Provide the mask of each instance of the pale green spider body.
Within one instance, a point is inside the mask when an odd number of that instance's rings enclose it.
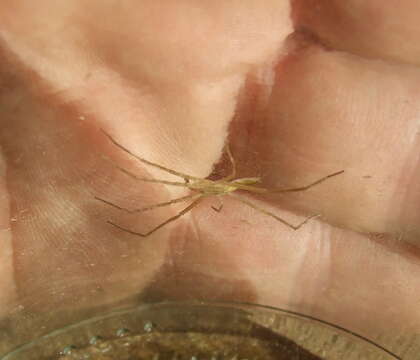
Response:
[[[230,181],[219,180],[214,181],[206,179],[193,180],[185,184],[190,190],[201,192],[204,196],[225,195],[233,192],[237,190],[246,190],[250,188],[246,185],[252,185],[256,184],[260,182],[260,178],[252,178],[241,178]]]

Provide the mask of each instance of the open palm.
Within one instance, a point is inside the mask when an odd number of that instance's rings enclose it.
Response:
[[[293,309],[339,324],[374,339],[387,334],[412,334],[420,330],[420,268],[419,93],[418,46],[417,3],[407,2],[396,10],[378,2],[298,1],[199,2],[114,1],[87,2],[0,5],[0,107],[1,181],[0,308],[5,317],[20,307],[40,311],[53,307],[82,308],[100,304],[110,304],[138,294],[145,298],[240,300]],[[346,172],[307,190],[295,193],[251,195],[246,199],[289,222],[297,223],[309,215],[322,214],[296,231],[243,203],[225,196],[221,212],[211,209],[220,205],[214,198],[205,199],[185,216],[142,239],[109,225],[107,221],[144,233],[177,213],[188,204],[175,204],[132,215],[96,200],[95,196],[132,210],[188,195],[185,187],[138,181],[120,170],[118,166],[143,178],[177,181],[172,175],[135,160],[108,140],[101,128],[139,156],[169,168],[201,178],[222,176],[229,171],[229,163],[223,156],[224,145],[230,143],[239,178],[260,177],[265,188],[302,186],[342,169]],[[370,25],[372,13],[376,22],[373,30]],[[392,23],[392,35],[386,31]]]

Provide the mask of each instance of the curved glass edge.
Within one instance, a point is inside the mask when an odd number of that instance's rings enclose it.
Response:
[[[126,315],[135,312],[141,312],[148,309],[153,309],[162,308],[170,306],[181,307],[234,307],[238,310],[251,311],[259,310],[268,311],[288,316],[295,319],[304,320],[316,324],[320,327],[328,328],[336,331],[341,335],[345,336],[349,339],[354,339],[360,343],[364,343],[367,347],[373,348],[379,351],[393,359],[400,360],[403,359],[384,347],[367,338],[347,329],[324,320],[308,315],[285,309],[265,305],[243,302],[227,302],[219,301],[215,302],[199,301],[163,301],[154,303],[147,303],[125,309],[114,311],[101,315],[96,316],[64,327],[56,330],[18,347],[1,357],[0,360],[12,360],[15,355],[36,346],[41,342],[46,340],[55,338],[72,330],[76,330],[90,324],[109,319]]]

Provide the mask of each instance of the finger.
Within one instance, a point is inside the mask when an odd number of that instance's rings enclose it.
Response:
[[[12,250],[4,249],[13,266],[9,268],[2,264],[1,279],[12,277],[18,293],[17,303],[29,310],[54,308],[58,310],[67,307],[82,307],[108,303],[129,296],[143,287],[162,264],[167,246],[164,238],[160,242],[148,245],[140,242],[126,244],[127,237],[122,236],[117,239],[106,227],[107,209],[94,199],[94,195],[109,194],[131,194],[138,199],[142,198],[138,184],[102,160],[100,154],[109,150],[93,122],[76,120],[79,108],[55,103],[51,98],[33,95],[23,76],[20,83],[15,79],[7,94],[2,97],[2,107],[0,141],[6,166],[6,178],[9,194],[7,201],[10,207],[9,220],[12,237]],[[157,192],[154,184],[146,193],[155,200],[162,196],[162,190]],[[2,294],[2,299],[8,296],[10,289]],[[139,253],[146,257],[139,263]],[[17,97],[21,100],[18,104],[12,100]],[[9,306],[5,311],[13,311]]]
[[[117,7],[96,0],[88,2],[76,1],[64,6],[49,0],[38,8],[26,3],[0,5],[0,21],[6,44],[25,65],[36,72],[41,72],[44,79],[54,86],[54,91],[66,93],[69,98],[87,103],[85,114],[103,118],[106,130],[124,138],[124,146],[156,163],[201,177],[208,175],[221,154],[227,133],[228,124],[235,111],[237,95],[250,71],[273,62],[283,41],[291,31],[289,1],[276,1],[224,2],[220,5],[208,0],[197,6],[189,1],[164,3],[148,0],[137,2],[128,1]],[[98,17],[112,19],[109,23],[96,21]],[[51,43],[57,33],[64,41]],[[46,16],[52,18],[47,27],[44,20]],[[139,59],[135,63],[127,59]],[[45,49],[55,49],[51,53]]]
[[[418,309],[420,265],[418,259],[418,250],[413,250],[413,246],[396,242],[392,238],[367,236],[347,230],[336,228],[315,219],[296,231],[290,230],[272,218],[232,199],[225,198],[224,216],[209,210],[209,204],[204,202],[194,214],[195,230],[191,229],[184,235],[191,236],[191,241],[184,242],[173,252],[174,258],[158,285],[160,297],[180,300],[201,298],[215,300],[252,302],[288,308],[326,320],[365,336],[386,346],[394,346],[396,350],[405,348],[401,343],[405,341],[408,350],[413,334],[418,332],[420,321]],[[298,221],[300,217],[253,197],[252,202],[277,215],[293,222]]]
[[[416,242],[420,236],[420,169],[418,165],[418,155],[420,151],[419,123],[420,109],[420,98],[417,90],[420,79],[420,72],[413,67],[366,60],[340,53],[325,51],[313,45],[297,51],[278,67],[276,83],[263,127],[256,137],[258,151],[267,153],[262,160],[262,172],[269,187],[296,186],[327,174],[336,169],[344,169],[345,173],[300,194],[290,195],[280,201],[303,207],[310,213],[321,213],[333,223],[359,231],[395,233],[407,230],[406,239]]]
[[[420,64],[420,45],[418,41],[420,34],[420,25],[418,19],[418,15],[420,11],[420,3],[416,0],[408,0],[397,4],[388,1],[382,2],[373,0],[361,1],[354,0],[346,1],[334,0],[330,1],[316,0],[294,0],[293,17],[296,28],[312,34],[318,37],[319,41],[329,47],[358,55],[364,57],[386,59],[405,63]]]

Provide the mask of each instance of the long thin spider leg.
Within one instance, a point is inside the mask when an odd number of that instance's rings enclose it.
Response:
[[[201,179],[196,177],[179,172],[165,167],[145,159],[135,154],[127,148],[125,147],[114,139],[111,135],[106,132],[105,130],[101,129],[101,130],[108,138],[111,142],[122,150],[124,151],[138,160],[146,164],[154,167],[171,174],[180,177],[184,179]]]
[[[108,157],[104,155],[102,155],[103,158],[109,162],[113,164],[112,165],[125,174],[136,180],[141,181],[155,183],[159,183],[169,185],[186,187],[186,183],[184,182],[178,182],[162,180],[155,179],[145,178],[140,177],[126,169],[120,166]]]
[[[254,209],[255,210],[260,212],[271,217],[272,217],[278,221],[294,230],[297,230],[305,224],[310,220],[321,215],[318,214],[309,216],[300,223],[296,225],[294,225],[276,215],[271,212],[257,206],[245,199],[237,195],[229,194],[230,196]]]
[[[224,204],[223,203],[222,199],[218,196],[217,197],[217,198],[219,202],[219,206],[217,207],[213,205],[210,207],[217,212],[220,212],[222,209]]]
[[[263,194],[266,193],[273,193],[296,192],[308,190],[308,189],[325,181],[330,178],[344,173],[344,170],[339,171],[323,177],[309,184],[304,186],[291,188],[269,189],[252,185],[245,184],[235,183],[236,189],[244,190],[250,192]]]
[[[159,183],[169,185],[179,186],[186,187],[185,182],[178,182],[162,180],[155,179],[143,178],[139,177],[133,173],[119,166],[117,166],[118,169],[129,176],[135,179],[135,180],[147,182]]]
[[[136,236],[145,237],[147,237],[167,224],[176,220],[190,211],[202,200],[203,196],[199,194],[197,199],[195,199],[192,203],[177,214],[174,216],[168,219],[151,230],[145,233],[142,233],[138,232],[125,228],[110,221],[106,222],[121,230]]]
[[[111,206],[119,210],[121,210],[131,214],[156,209],[154,208],[162,207],[181,202],[196,197],[197,194],[189,194],[189,195],[178,198],[168,201],[151,205],[141,208],[134,209],[130,209],[119,206],[116,204],[104,199],[97,197],[95,197],[95,199],[101,201],[106,204]]]
[[[308,190],[308,189],[321,183],[332,177],[334,177],[343,173],[344,173],[344,169],[340,171],[336,172],[323,177],[307,185],[299,187],[292,188],[276,189],[267,189],[267,192],[271,193],[290,192],[296,192]]]
[[[220,180],[225,181],[229,181],[235,178],[236,176],[236,163],[234,158],[231,152],[230,146],[228,143],[226,146],[226,151],[228,155],[229,160],[231,165],[231,173],[227,176]]]

